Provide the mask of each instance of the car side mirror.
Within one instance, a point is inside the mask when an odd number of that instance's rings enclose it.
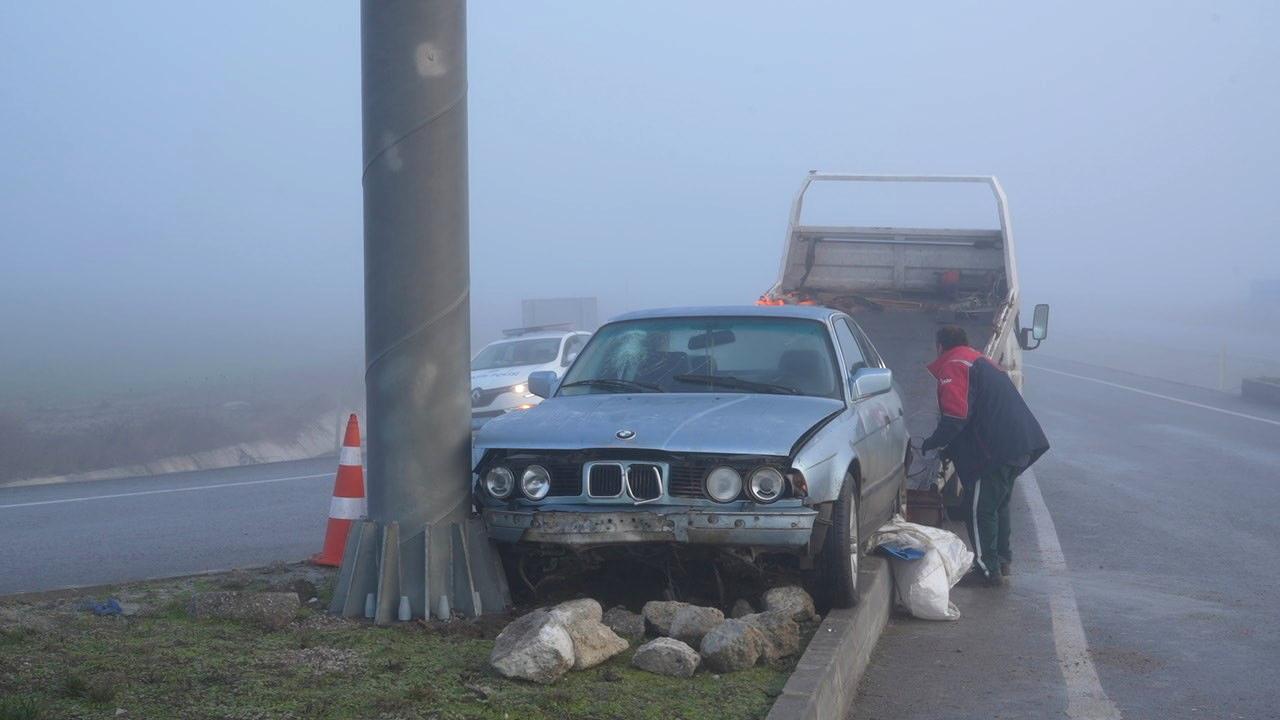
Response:
[[[1019,345],[1026,350],[1036,349],[1043,340],[1047,338],[1047,329],[1049,317],[1049,304],[1037,304],[1034,309],[1032,326],[1028,328],[1022,328],[1019,335]]]
[[[536,371],[529,374],[527,385],[530,392],[535,395],[544,399],[552,396],[555,391],[558,378],[557,374],[553,371]]]
[[[892,389],[892,371],[886,368],[876,368],[864,367],[854,372],[851,377],[853,400],[859,400],[888,392]]]

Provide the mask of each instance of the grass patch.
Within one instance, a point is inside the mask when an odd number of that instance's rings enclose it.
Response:
[[[260,720],[310,718],[396,718],[406,720],[637,720],[655,718],[692,720],[764,718],[793,668],[791,662],[720,676],[701,672],[691,679],[666,678],[631,668],[631,650],[595,669],[570,673],[550,688],[504,679],[487,666],[493,630],[459,626],[429,629],[415,623],[382,629],[313,613],[282,631],[267,633],[244,623],[191,621],[184,616],[190,584],[163,594],[151,612],[131,618],[99,617],[27,604],[19,610],[30,620],[45,614],[59,625],[55,633],[0,628],[0,720],[63,718],[114,718],[116,708],[124,708],[130,717],[253,718]],[[217,586],[216,579],[202,580],[198,585]]]

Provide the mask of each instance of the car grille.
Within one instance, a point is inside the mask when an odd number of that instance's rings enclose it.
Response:
[[[615,497],[621,494],[623,489],[623,475],[621,466],[610,464],[596,464],[591,467],[588,480],[588,494],[593,497]]]
[[[689,465],[675,464],[670,469],[670,474],[668,491],[671,496],[693,498],[706,498],[703,483],[708,469]]]
[[[547,469],[551,477],[551,483],[548,496],[555,497],[576,496],[581,494],[582,490],[581,465],[569,463],[541,463]]]
[[[628,489],[633,498],[640,501],[656,499],[662,495],[662,476],[661,469],[658,465],[636,463],[629,466],[627,473]]]

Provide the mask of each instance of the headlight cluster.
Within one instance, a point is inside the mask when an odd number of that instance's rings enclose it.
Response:
[[[520,491],[531,500],[540,500],[546,497],[549,492],[551,484],[551,478],[549,472],[543,467],[539,465],[530,465],[522,472],[519,482]],[[509,469],[502,466],[496,466],[487,471],[484,479],[485,487],[489,494],[498,499],[504,499],[511,496],[516,486],[515,474]]]
[[[754,502],[766,504],[776,501],[786,493],[787,481],[780,470],[765,465],[750,472],[745,485],[746,494]],[[704,485],[706,493],[713,500],[724,503],[731,502],[737,499],[745,488],[742,475],[736,469],[726,466],[719,466],[710,471],[705,478]]]

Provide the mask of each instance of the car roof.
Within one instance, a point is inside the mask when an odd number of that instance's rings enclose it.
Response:
[[[576,330],[570,331],[546,331],[532,332],[509,337],[504,337],[486,344],[486,346],[532,339],[561,339],[567,336],[577,334],[590,334],[588,331]]]
[[[747,305],[743,306],[705,306],[660,308],[628,312],[610,319],[610,323],[614,322],[656,318],[702,317],[778,317],[817,320],[824,321],[839,311],[816,305],[784,305],[768,306]]]

